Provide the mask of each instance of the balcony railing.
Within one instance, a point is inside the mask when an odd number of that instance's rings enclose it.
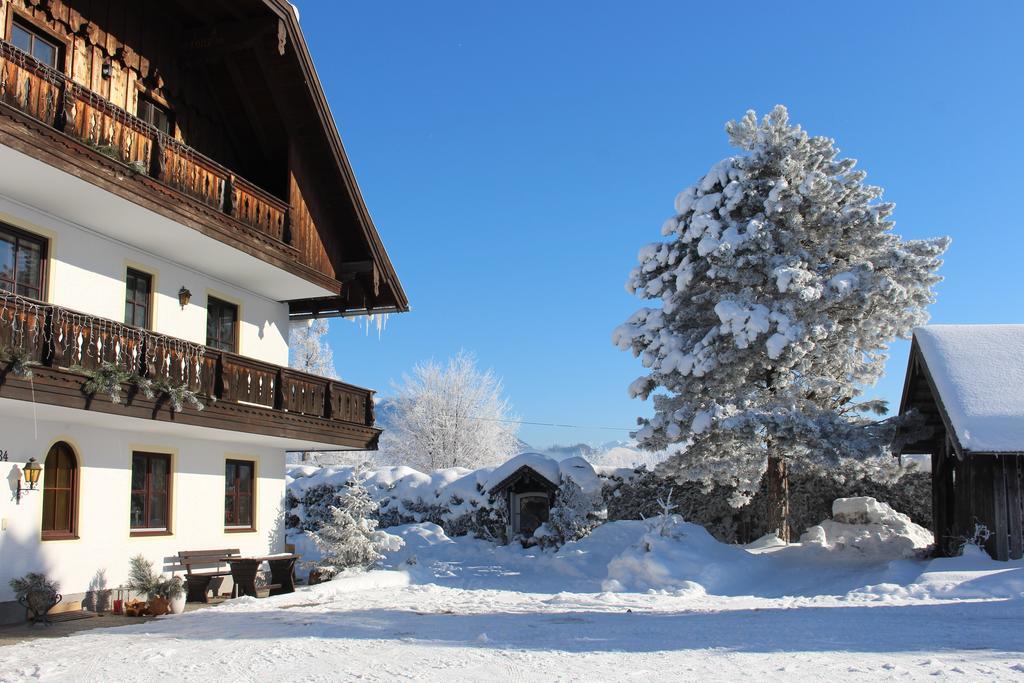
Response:
[[[46,66],[7,42],[0,41],[0,101],[118,161],[189,196],[237,220],[252,229],[279,242],[284,241],[287,204],[173,137],[123,110],[93,91],[73,81],[63,73]]]
[[[0,291],[0,358],[6,359],[0,370],[8,373],[14,358],[25,367],[37,366],[70,370],[86,377],[102,370],[118,370],[129,386],[133,378],[142,378],[152,383],[162,381],[166,386],[183,387],[210,403],[223,401],[254,406],[367,427],[373,427],[374,417],[372,391],[333,380],[206,347],[201,345]]]

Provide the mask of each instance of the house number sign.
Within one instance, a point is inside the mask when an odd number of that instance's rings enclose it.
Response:
[[[3,449],[0,449],[0,462],[6,462],[9,460],[9,456],[7,451]]]

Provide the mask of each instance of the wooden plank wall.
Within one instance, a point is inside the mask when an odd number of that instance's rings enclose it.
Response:
[[[299,252],[300,262],[333,277],[338,277],[329,254],[330,245],[325,244],[317,225],[317,209],[308,202],[302,188],[308,185],[301,156],[294,146],[289,147],[289,201],[290,209],[289,224],[290,242]]]
[[[1024,555],[1024,471],[1018,455],[970,455],[957,466],[957,521],[958,533],[967,538],[974,536],[976,524],[981,524],[988,528],[990,536],[984,547],[996,560],[1019,559]]]
[[[70,77],[131,114],[136,114],[140,92],[144,92],[171,105],[176,125],[175,137],[229,167],[237,167],[237,161],[223,131],[227,122],[220,120],[205,80],[183,70],[178,43],[184,31],[162,7],[163,3],[128,0],[0,0],[0,27],[7,28],[7,12],[29,18],[65,39]],[[111,63],[111,78],[102,77],[102,64]]]

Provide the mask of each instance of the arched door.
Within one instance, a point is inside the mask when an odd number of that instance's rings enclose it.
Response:
[[[78,466],[76,455],[70,445],[62,441],[54,444],[47,454],[44,467],[42,524],[42,540],[52,540],[77,538]]]

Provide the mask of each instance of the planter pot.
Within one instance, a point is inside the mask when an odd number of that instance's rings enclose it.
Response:
[[[48,614],[50,610],[62,601],[62,595],[58,593],[46,591],[32,591],[25,598],[17,600],[21,605],[26,608],[28,618],[34,623],[50,623]]]
[[[178,596],[170,599],[170,610],[172,614],[180,614],[184,612],[186,601],[186,594],[182,591]]]

